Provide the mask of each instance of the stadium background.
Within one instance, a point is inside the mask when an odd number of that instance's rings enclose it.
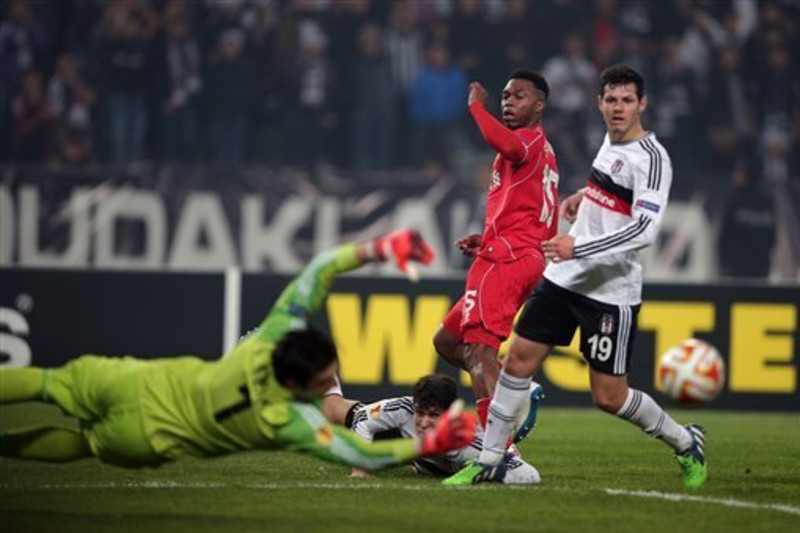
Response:
[[[553,90],[544,124],[559,159],[562,197],[582,185],[604,130],[593,102],[598,71],[614,62],[626,62],[644,72],[651,101],[645,121],[670,151],[675,169],[674,191],[661,239],[646,255],[648,327],[643,326],[633,381],[652,391],[655,358],[669,342],[694,334],[712,340],[726,356],[732,380],[716,406],[796,410],[800,260],[800,68],[800,2],[788,0],[643,0],[145,1],[3,1],[0,40],[0,364],[57,364],[82,352],[159,356],[190,352],[214,359],[260,319],[284,281],[316,252],[343,240],[368,238],[397,226],[418,227],[440,254],[421,285],[413,286],[380,268],[341,282],[319,324],[332,330],[343,350],[344,390],[367,400],[407,390],[415,377],[438,368],[429,339],[444,310],[459,295],[465,264],[448,243],[480,227],[482,187],[492,157],[466,112],[466,83],[477,78],[490,89],[495,111],[506,76],[515,66],[530,66],[544,72]],[[578,357],[566,350],[546,373],[552,403],[589,405]]]

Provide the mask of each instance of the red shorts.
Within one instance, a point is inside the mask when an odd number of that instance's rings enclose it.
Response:
[[[523,257],[512,262],[494,263],[477,256],[468,272],[464,294],[446,316],[441,324],[456,338],[467,344],[479,343],[498,349],[500,345],[510,334],[516,314],[541,279],[546,264],[541,254]]]

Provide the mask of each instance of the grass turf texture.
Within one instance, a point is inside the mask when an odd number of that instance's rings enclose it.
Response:
[[[508,487],[492,485],[447,489],[434,480],[415,476],[407,466],[388,470],[369,480],[347,478],[350,469],[289,452],[250,452],[220,458],[173,463],[154,469],[131,470],[105,465],[92,458],[69,464],[47,464],[0,458],[0,531],[114,532],[323,531],[575,531],[800,531],[800,415],[693,411],[672,411],[678,420],[699,422],[707,427],[710,474],[705,487],[694,492],[685,490],[670,450],[627,424],[592,409],[560,409],[543,407],[538,426],[521,446],[524,456],[539,468],[544,482],[538,487]],[[0,429],[45,417],[58,418],[57,412],[45,406],[21,405],[0,408]],[[672,501],[672,495],[695,499]]]

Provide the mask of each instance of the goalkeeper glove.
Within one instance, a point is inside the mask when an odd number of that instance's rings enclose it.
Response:
[[[472,443],[475,435],[475,420],[471,414],[462,412],[463,406],[463,399],[455,401],[448,411],[443,414],[434,428],[425,432],[417,442],[417,453],[421,456],[439,455],[448,451],[465,447]]]
[[[429,265],[434,259],[434,251],[416,230],[400,230],[374,240],[375,249],[379,258],[384,261],[392,257],[399,270],[403,272],[413,281],[419,280],[419,275],[414,265],[409,262],[414,261]]]

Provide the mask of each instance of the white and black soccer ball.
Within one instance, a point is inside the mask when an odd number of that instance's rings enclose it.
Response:
[[[698,339],[688,339],[669,349],[662,355],[658,365],[658,373],[660,380],[660,391],[675,401],[685,403],[698,404],[710,402],[718,396],[724,387],[725,379],[725,364],[719,352],[713,345]]]

